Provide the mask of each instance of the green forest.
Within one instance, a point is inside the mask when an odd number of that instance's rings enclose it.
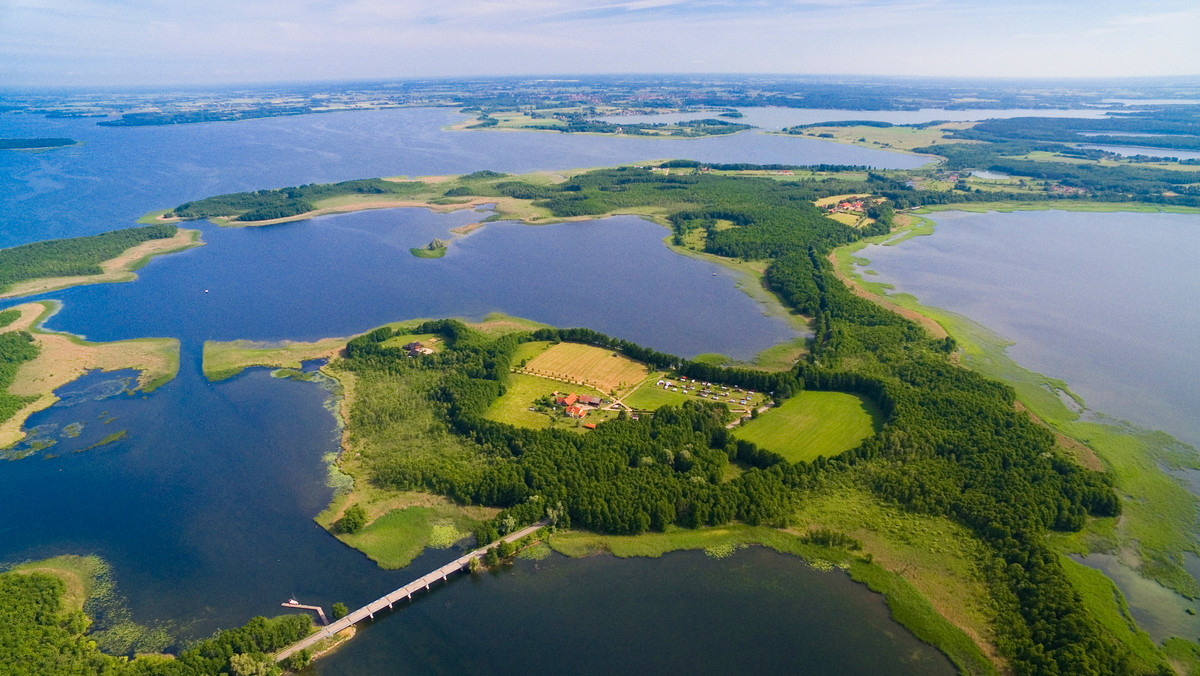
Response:
[[[57,577],[48,574],[7,572],[0,575],[0,623],[5,629],[0,634],[0,662],[10,676],[67,676],[75,674],[96,674],[110,676],[209,676],[232,673],[279,674],[281,670],[268,655],[309,634],[311,619],[303,615],[289,615],[271,619],[256,617],[240,628],[223,631],[184,650],[176,657],[150,655],[133,658],[105,654],[85,633],[91,622],[82,610],[70,611],[63,606],[65,583]],[[307,662],[304,654],[294,665],[298,666]]]
[[[72,145],[77,144],[75,140],[68,138],[8,138],[6,139],[0,139],[0,149],[22,150],[52,148]]]
[[[99,263],[116,257],[128,249],[148,240],[172,238],[177,232],[177,226],[170,224],[156,224],[146,226],[117,230],[92,236],[43,241],[0,250],[0,290],[7,290],[17,283],[33,279],[56,277],[93,275],[103,274]]]
[[[379,179],[362,179],[331,184],[310,184],[302,186],[216,196],[182,204],[166,215],[188,220],[224,217],[240,222],[262,221],[293,216],[312,211],[314,201],[342,195],[361,194],[366,195],[379,194],[400,195],[418,192],[425,186],[418,182],[398,182]]]
[[[1020,674],[1151,674],[1162,665],[1141,662],[1104,630],[1069,583],[1057,554],[1044,543],[1047,532],[1080,530],[1090,516],[1118,516],[1122,506],[1108,475],[1082,468],[1056,450],[1053,434],[1016,409],[1013,389],[951,363],[953,339],[932,339],[917,325],[854,295],[835,277],[826,256],[838,245],[887,231],[893,217],[889,206],[875,208],[873,226],[856,230],[823,217],[811,200],[827,195],[871,190],[889,179],[879,175],[857,182],[837,178],[793,181],[702,174],[669,176],[632,167],[588,172],[555,186],[527,186],[514,181],[493,189],[530,195],[556,216],[599,214],[635,207],[668,207],[676,234],[721,219],[735,227],[706,230],[704,250],[715,255],[769,261],[764,280],[790,308],[813,318],[817,329],[809,354],[790,371],[775,374],[694,363],[583,329],[549,329],[491,339],[454,321],[431,322],[415,330],[442,334],[449,349],[416,361],[383,344],[394,332],[386,327],[351,341],[343,366],[366,380],[420,383],[405,395],[425,397],[435,407],[448,454],[410,454],[399,448],[365,457],[375,482],[387,488],[430,490],[466,503],[500,506],[506,510],[479,533],[483,541],[548,514],[571,524],[607,534],[739,522],[785,526],[792,505],[829,480],[850,480],[889,502],[922,513],[950,517],[967,526],[991,548],[983,567],[997,611],[998,645],[1013,669]],[[793,464],[726,433],[724,407],[697,403],[659,409],[653,417],[609,421],[585,436],[562,430],[524,430],[484,419],[483,412],[504,390],[512,355],[523,340],[565,340],[599,345],[691,377],[771,392],[780,401],[803,389],[851,392],[872,399],[887,418],[881,431],[844,455]],[[368,441],[394,423],[395,406],[361,391],[349,429]],[[747,470],[732,480],[721,480],[723,466],[734,461]]]

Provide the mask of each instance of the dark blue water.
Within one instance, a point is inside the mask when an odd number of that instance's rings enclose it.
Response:
[[[408,250],[449,235],[449,229],[484,217],[472,210],[439,215],[422,209],[394,209],[329,216],[281,226],[239,229],[205,228],[206,246],[154,260],[135,283],[85,286],[46,295],[65,304],[46,326],[104,341],[147,336],[180,337],[186,360],[197,358],[203,340],[307,340],[361,332],[388,322],[410,318],[455,316],[478,319],[495,310],[560,326],[585,326],[684,356],[717,351],[746,360],[762,349],[797,336],[782,317],[764,317],[764,308],[736,287],[736,278],[719,265],[678,255],[662,244],[666,229],[632,216],[546,226],[494,223],[452,243],[444,259],[416,259]]]
[[[100,127],[91,119],[48,119],[34,115],[0,114],[0,137],[70,137],[85,144],[41,153],[0,151],[0,248],[43,239],[85,235],[129,226],[144,213],[220,193],[380,176],[467,173],[481,169],[516,172],[612,165],[663,158],[684,157],[703,161],[805,164],[827,163],[869,165],[881,168],[912,168],[927,162],[923,158],[820,141],[754,133],[689,140],[613,138],[534,132],[449,132],[441,129],[463,118],[449,109],[398,109],[259,119],[236,122],[124,128]]]
[[[751,548],[716,562],[700,552],[679,552],[656,559],[614,559],[608,555],[573,561],[556,556],[539,562],[519,561],[515,567],[498,573],[458,577],[432,595],[418,597],[384,620],[362,628],[358,637],[315,664],[318,675],[467,673],[480,674],[525,674],[531,671],[570,674],[905,674],[935,675],[956,673],[944,656],[895,627],[881,598],[866,595],[841,572],[822,573],[811,570],[798,559],[761,548]]]

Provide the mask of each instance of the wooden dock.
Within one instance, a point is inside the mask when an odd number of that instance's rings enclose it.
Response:
[[[280,661],[366,619],[374,619],[375,614],[390,609],[399,601],[411,599],[414,593],[429,589],[435,582],[446,581],[451,574],[466,569],[472,559],[482,558],[488,550],[498,545],[499,541],[472,551],[449,563],[352,612],[276,653],[273,659]],[[526,536],[549,524],[549,520],[544,520],[530,526],[505,536],[502,541],[513,542]]]

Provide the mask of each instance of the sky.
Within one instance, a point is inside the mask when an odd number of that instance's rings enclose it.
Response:
[[[498,75],[630,73],[762,73],[828,75],[844,74],[965,77],[1132,77],[1200,74],[1200,2],[1193,0],[455,0],[0,0],[0,86],[115,86]]]

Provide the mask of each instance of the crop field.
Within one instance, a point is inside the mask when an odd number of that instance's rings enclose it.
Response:
[[[874,404],[860,397],[846,393],[805,391],[735,430],[735,436],[782,455],[789,461],[812,460],[821,455],[832,457],[857,446],[861,441],[874,433],[881,423],[882,417]]]
[[[642,381],[649,374],[646,366],[606,349],[575,343],[560,343],[552,346],[529,361],[524,369],[527,373],[544,377],[558,378],[571,383],[588,385],[606,393],[625,389]]]

